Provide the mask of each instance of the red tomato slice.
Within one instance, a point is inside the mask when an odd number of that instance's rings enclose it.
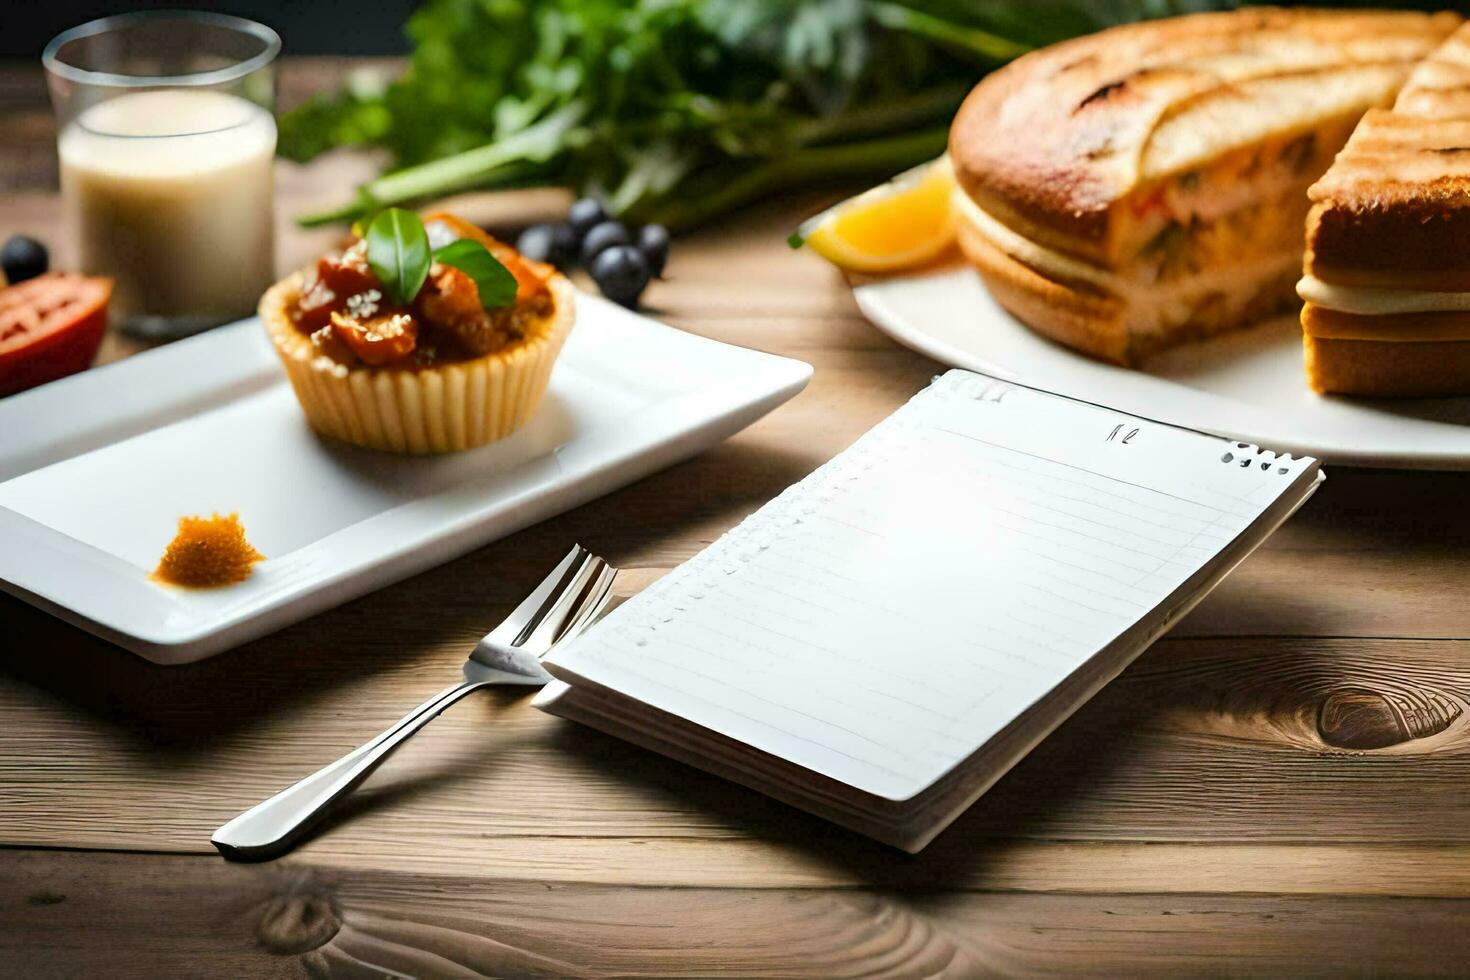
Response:
[[[69,273],[50,273],[0,290],[0,396],[12,394],[89,368],[101,342],[106,325],[108,304],[112,289],[112,280]]]
[[[345,344],[368,366],[377,366],[403,359],[413,352],[417,343],[418,325],[411,315],[403,312],[382,314],[360,321],[349,315],[333,311],[331,315],[331,328],[334,335]]]

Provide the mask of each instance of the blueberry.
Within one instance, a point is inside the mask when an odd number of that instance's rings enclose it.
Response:
[[[576,235],[566,223],[533,225],[525,229],[517,240],[516,250],[523,256],[537,261],[548,262],[557,268],[564,269],[570,267],[577,257]]]
[[[653,277],[661,277],[666,264],[670,241],[669,233],[664,226],[657,224],[647,224],[640,230],[637,243]]]
[[[590,275],[607,298],[627,307],[637,307],[640,296],[650,280],[649,268],[643,256],[637,248],[624,244],[618,244],[605,249],[596,256],[589,268]]]
[[[548,224],[537,224],[528,227],[521,233],[516,242],[516,251],[521,255],[532,260],[544,262],[550,261],[553,244],[553,227]]]
[[[621,223],[614,221],[605,221],[588,230],[582,240],[581,257],[583,265],[590,268],[596,257],[605,250],[614,246],[628,245],[631,241],[627,230]]]
[[[48,253],[46,247],[38,241],[25,235],[15,235],[8,239],[0,250],[0,268],[3,268],[5,279],[12,284],[34,278],[46,272],[48,267]]]
[[[608,214],[601,202],[592,197],[580,199],[573,203],[568,211],[567,222],[579,241],[595,226],[608,220]]]
[[[560,268],[568,268],[577,260],[578,256],[580,238],[570,225],[563,222],[552,226],[552,242],[550,262]]]

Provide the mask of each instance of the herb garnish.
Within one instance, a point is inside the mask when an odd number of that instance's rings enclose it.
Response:
[[[431,261],[430,245],[421,221],[412,212],[397,208],[390,208],[376,215],[367,227],[367,262],[391,301],[400,306],[410,306],[427,277]]]
[[[356,218],[379,209],[478,187],[563,186],[601,198],[615,216],[637,223],[657,222],[677,232],[789,186],[829,187],[834,180],[891,175],[943,153],[952,113],[982,73],[1032,48],[1118,20],[1180,8],[1234,5],[1223,0],[1004,0],[996,3],[922,0],[429,0],[416,8],[405,29],[415,49],[406,73],[390,84],[355,74],[340,93],[319,95],[281,119],[281,155],[302,161],[336,146],[379,145],[392,152],[391,172],[366,184],[353,201],[301,220],[309,224]]]
[[[513,274],[480,243],[470,239],[459,239],[445,245],[434,251],[433,256],[435,260],[458,269],[475,281],[482,306],[487,310],[513,305],[517,294],[518,284]]]
[[[426,280],[432,263],[436,261],[459,269],[475,282],[482,307],[488,310],[511,306],[515,300],[518,285],[514,275],[479,242],[472,239],[458,239],[431,251],[427,234],[419,217],[411,211],[390,207],[376,215],[366,227],[367,261],[391,302],[400,306],[410,306]]]

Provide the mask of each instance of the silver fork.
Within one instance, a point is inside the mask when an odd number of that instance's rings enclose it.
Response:
[[[494,685],[545,686],[552,678],[539,662],[559,644],[577,636],[593,622],[611,598],[616,569],[578,545],[502,623],[480,640],[463,667],[465,680],[433,696],[374,739],[231,820],[215,832],[211,841],[227,859],[238,860],[264,860],[289,851],[325,814],[330,807],[360,784],[387,756],[446,709],[476,689]]]

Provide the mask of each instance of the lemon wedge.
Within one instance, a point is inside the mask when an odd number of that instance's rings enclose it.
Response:
[[[888,272],[912,267],[928,261],[947,249],[954,242],[954,219],[950,201],[955,182],[947,156],[940,158],[905,172],[886,183],[840,203],[806,222],[791,239],[793,246],[805,244],[839,268],[861,272]]]

